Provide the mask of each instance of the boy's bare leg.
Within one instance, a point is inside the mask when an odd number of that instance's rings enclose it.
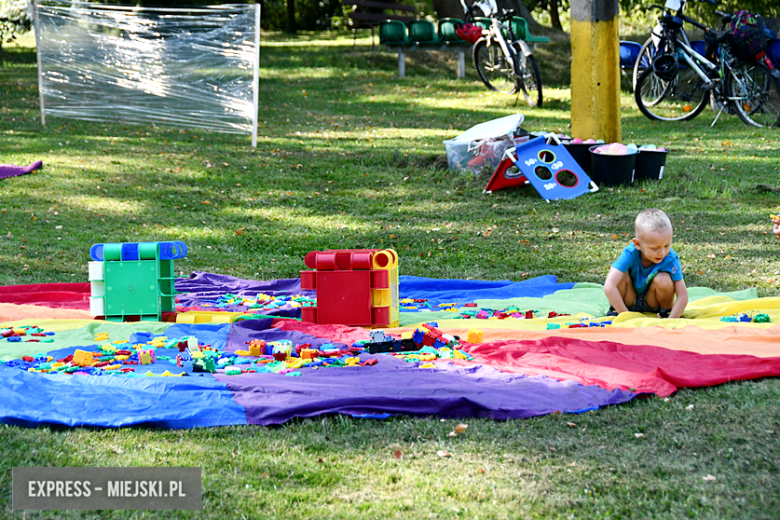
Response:
[[[654,277],[649,286],[646,298],[646,300],[650,308],[659,308],[668,310],[673,307],[675,295],[674,284],[668,272],[660,272]]]
[[[636,296],[636,292],[633,285],[633,282],[629,274],[626,271],[620,281],[617,285],[618,290],[620,293],[624,302],[628,308],[632,307],[635,301]]]

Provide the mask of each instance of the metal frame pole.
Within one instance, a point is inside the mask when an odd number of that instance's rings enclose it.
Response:
[[[41,55],[40,34],[41,27],[39,21],[39,12],[37,0],[32,0],[33,8],[33,20],[36,42],[36,49],[38,73],[39,98],[40,102],[41,122],[44,127],[45,125],[45,111],[44,100]]]
[[[253,80],[253,118],[252,141],[252,147],[257,147],[257,142],[258,119],[259,103],[259,77],[260,55],[260,30],[261,8],[260,4],[255,4],[255,62]]]

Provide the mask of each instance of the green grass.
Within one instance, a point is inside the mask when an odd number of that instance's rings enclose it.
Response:
[[[569,132],[569,42],[560,38],[535,50],[545,86],[545,107],[531,110],[512,98],[488,92],[469,68],[466,80],[457,80],[454,53],[412,53],[407,59],[407,79],[396,78],[396,55],[371,49],[364,36],[353,51],[351,36],[303,35],[293,39],[272,35],[263,40],[259,145],[252,150],[248,137],[177,129],[49,118],[46,126],[40,126],[35,56],[30,39],[5,49],[0,76],[0,162],[21,164],[43,159],[43,171],[0,182],[0,284],[85,281],[89,246],[99,242],[184,240],[191,251],[175,265],[183,275],[198,269],[254,279],[297,277],[307,252],[327,248],[393,247],[399,252],[401,274],[438,277],[519,280],[545,274],[556,274],[561,282],[603,282],[609,266],[631,235],[633,218],[643,207],[658,206],[670,214],[688,285],[727,291],[756,286],[762,297],[778,294],[777,246],[768,216],[778,208],[778,132],[748,128],[733,116],[723,116],[713,128],[709,111],[691,123],[657,124],[639,114],[627,89],[622,95],[624,140],[671,147],[664,180],[547,204],[530,187],[482,195],[487,178],[458,175],[441,168],[442,143],[476,123],[520,111],[526,115],[525,129]],[[651,398],[578,416],[555,415],[520,421],[469,420],[466,435],[447,437],[457,421],[399,418],[381,422],[338,417],[296,421],[279,428],[236,427],[181,431],[0,428],[0,516],[11,518],[652,518],[776,518],[780,509],[779,380],[772,379],[680,392],[668,400]],[[194,466],[203,467],[203,512],[16,513],[10,507],[12,466]]]

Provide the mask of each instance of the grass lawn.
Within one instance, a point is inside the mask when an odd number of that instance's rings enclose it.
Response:
[[[259,144],[254,150],[248,137],[169,128],[48,118],[46,127],[40,125],[35,54],[31,38],[4,49],[0,71],[0,163],[27,164],[41,158],[45,166],[40,172],[0,182],[0,284],[86,281],[89,246],[99,242],[185,240],[190,254],[175,264],[182,274],[203,270],[253,279],[297,278],[306,252],[327,248],[396,248],[402,273],[429,277],[519,280],[552,273],[562,282],[603,282],[610,265],[632,235],[634,216],[643,208],[657,206],[669,213],[688,286],[704,286],[724,291],[756,287],[761,296],[777,296],[780,280],[769,214],[778,210],[780,132],[745,127],[735,116],[725,115],[711,128],[714,113],[706,112],[690,123],[651,123],[638,112],[628,89],[622,94],[624,142],[659,144],[671,149],[664,180],[597,192],[571,201],[545,203],[531,187],[481,194],[487,178],[456,175],[440,167],[443,143],[476,123],[517,112],[526,114],[526,130],[569,131],[569,43],[560,39],[535,51],[545,86],[545,107],[533,110],[509,97],[488,92],[468,66],[466,81],[456,79],[455,53],[412,53],[407,59],[407,78],[398,80],[396,54],[370,51],[369,38],[360,38],[354,51],[351,36],[303,35],[293,39],[270,35],[263,39]],[[557,414],[523,421],[453,420],[398,418],[381,421],[334,417],[295,421],[278,428],[239,427],[178,431],[140,429],[108,430],[0,427],[0,516],[7,518],[616,518],[777,518],[780,510],[780,380],[769,379],[680,392],[668,399],[652,397],[578,416]],[[11,467],[50,466],[202,466],[203,512],[14,512],[11,508]],[[466,435],[448,437],[457,422],[468,423]]]

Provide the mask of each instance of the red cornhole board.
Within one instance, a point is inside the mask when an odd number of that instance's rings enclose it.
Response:
[[[493,191],[510,187],[526,185],[529,181],[519,168],[516,167],[513,157],[506,153],[482,192],[489,194]],[[515,148],[510,148],[506,151],[513,150]]]

